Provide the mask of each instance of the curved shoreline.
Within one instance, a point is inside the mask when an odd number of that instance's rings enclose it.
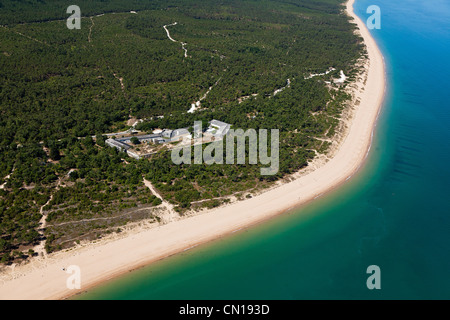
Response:
[[[353,4],[355,0],[349,0],[346,5],[348,14],[355,20],[366,45],[370,63],[366,82],[363,93],[357,92],[360,103],[356,108],[347,136],[332,159],[316,170],[295,180],[247,200],[239,202],[149,230],[133,234],[128,237],[53,255],[49,259],[17,267],[16,278],[2,283],[0,289],[0,299],[56,299],[71,296],[130,271],[201,244],[217,239],[266,220],[317,198],[343,184],[361,168],[369,152],[377,119],[383,102],[385,89],[385,75],[384,60],[374,40],[362,21],[353,13]],[[82,290],[67,290],[66,281],[69,275],[61,269],[75,264],[81,268]]]

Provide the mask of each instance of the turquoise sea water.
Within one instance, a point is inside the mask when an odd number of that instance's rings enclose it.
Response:
[[[341,188],[317,201],[260,225],[156,263],[92,290],[79,298],[88,299],[425,299],[450,299],[450,104],[448,100],[450,93],[450,2],[446,0],[357,0],[355,11],[364,21],[369,17],[365,10],[370,4],[381,7],[382,29],[372,31],[386,59],[388,88],[383,111],[379,120],[369,160],[361,172]],[[366,286],[368,265],[378,265],[381,269],[381,290],[368,290]]]

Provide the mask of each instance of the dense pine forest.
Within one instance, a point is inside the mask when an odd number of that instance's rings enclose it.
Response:
[[[333,137],[348,96],[345,85],[326,84],[338,77],[340,69],[352,80],[357,74],[356,62],[365,54],[362,39],[354,34],[354,27],[343,13],[343,0],[208,0],[194,1],[172,0],[81,0],[77,2],[82,14],[81,29],[69,30],[66,25],[68,2],[57,0],[0,0],[0,206],[0,260],[7,264],[34,254],[33,248],[43,240],[47,252],[69,247],[82,240],[100,238],[104,233],[118,232],[127,222],[158,218],[157,213],[161,203],[142,182],[147,178],[180,215],[191,209],[210,208],[228,201],[227,196],[245,197],[270,186],[273,182],[301,169],[318,153],[325,153],[329,144],[323,138]],[[261,176],[259,165],[174,165],[164,150],[149,159],[136,160],[105,145],[105,134],[128,129],[127,123],[130,118],[145,119],[136,128],[149,133],[154,129],[190,127],[196,121],[217,119],[232,124],[234,128],[280,129],[280,172],[274,176]],[[205,95],[212,88],[196,113],[187,113],[191,105]],[[324,76],[308,77],[327,71],[332,67],[336,69]],[[169,39],[165,25],[174,41]]]

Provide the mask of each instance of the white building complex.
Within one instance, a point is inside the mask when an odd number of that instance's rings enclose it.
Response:
[[[153,152],[142,155],[133,149],[134,147],[131,141],[133,137],[137,138],[142,143],[152,143],[156,145],[176,142],[190,140],[193,138],[187,127],[173,130],[169,129],[160,130],[152,134],[131,136],[115,139],[111,139],[106,140],[106,144],[111,147],[118,149],[121,152],[126,152],[131,157],[136,159],[147,158],[156,152]],[[211,120],[209,126],[204,133],[206,136],[213,137],[213,139],[208,141],[223,139],[230,129],[231,125],[218,120]],[[194,133],[197,133],[196,139],[203,135],[195,131],[200,129],[200,127],[194,125]],[[207,143],[207,139],[206,141],[203,143]]]
[[[217,120],[211,120],[209,128],[205,131],[215,137],[217,139],[223,139],[223,138],[229,131],[231,127],[231,125],[221,121]]]

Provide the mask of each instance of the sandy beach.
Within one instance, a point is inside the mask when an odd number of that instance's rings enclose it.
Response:
[[[383,102],[385,87],[385,71],[383,57],[365,25],[353,12],[353,0],[347,2],[347,11],[355,20],[366,43],[369,59],[367,78],[355,85],[355,100],[360,102],[354,106],[354,111],[345,137],[331,159],[315,170],[296,179],[252,198],[153,228],[134,232],[125,237],[102,241],[68,251],[52,254],[47,259],[37,259],[23,266],[8,269],[8,277],[0,277],[0,299],[60,299],[76,294],[119,275],[195,246],[229,234],[236,230],[248,227],[312,200],[342,184],[360,168],[366,158],[371,145],[374,128]],[[69,290],[65,284],[69,276],[63,269],[73,265],[79,266],[81,271],[81,290]]]

